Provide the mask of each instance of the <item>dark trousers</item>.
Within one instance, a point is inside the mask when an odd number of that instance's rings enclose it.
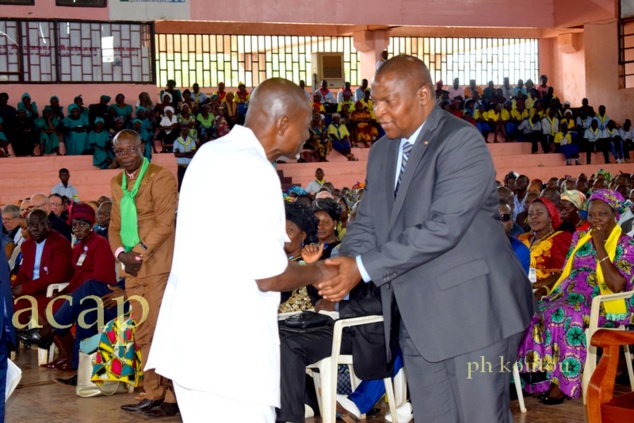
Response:
[[[612,142],[612,139],[608,138],[604,138],[606,139],[601,139],[597,141],[597,146],[599,150],[603,153],[604,159],[606,164],[610,163],[609,154],[614,148],[614,146]],[[616,160],[616,154],[614,154],[615,158]]]
[[[598,142],[591,142],[586,139],[583,139],[583,149],[586,153],[586,164],[591,164],[591,159],[592,153],[597,152],[599,151]]]
[[[424,416],[423,421],[427,423],[489,423],[493,422],[508,423],[513,421],[510,409],[510,384],[513,363],[517,360],[517,351],[523,333],[515,334],[497,343],[484,348],[438,362],[429,362],[421,355],[411,339],[405,326],[401,324],[399,338],[409,384],[410,394],[415,416]]]
[[[312,332],[297,333],[280,330],[281,372],[281,408],[277,410],[277,422],[303,423],[305,414],[306,380],[306,366],[314,363],[330,355],[332,350],[332,326]],[[341,354],[352,354],[352,340],[350,336],[346,336],[345,331],[342,339]]]
[[[8,363],[8,352],[9,350],[7,332],[2,328],[0,328],[2,332],[0,336],[0,423],[4,423],[5,419],[5,399],[6,383]]]
[[[117,307],[109,309],[103,308],[99,302],[93,299],[85,298],[90,296],[101,297],[111,292],[107,284],[94,280],[89,280],[80,285],[70,296],[73,302],[66,300],[54,315],[55,322],[50,322],[54,327],[56,333],[62,335],[68,332],[69,328],[63,329],[57,327],[69,326],[76,323],[76,332],[74,342],[72,358],[72,364],[73,368],[77,368],[79,359],[79,346],[81,341],[94,335],[98,332],[98,307],[103,309],[103,322],[107,322],[117,317]],[[128,311],[129,304],[126,302],[124,306],[124,314]],[[79,319],[81,314],[81,322]]]
[[[551,150],[545,136],[539,131],[534,131],[526,135],[527,139],[532,143],[531,152],[536,154],[538,151],[538,144],[541,144],[543,153],[547,153]]]
[[[179,193],[180,191],[183,179],[185,175],[187,167],[180,165],[178,165],[177,168],[178,189]]]

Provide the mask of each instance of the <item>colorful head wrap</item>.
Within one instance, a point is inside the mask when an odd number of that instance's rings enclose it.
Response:
[[[96,119],[95,117],[94,124],[97,125],[99,123],[105,124],[105,122],[103,118],[99,117],[97,117]]]
[[[607,183],[610,183],[612,179],[611,174],[609,171],[606,171],[602,169],[599,169],[599,171],[597,171],[597,176],[602,175]]]
[[[106,95],[101,95],[100,98],[100,100],[108,102],[111,100],[111,97]]]
[[[72,104],[68,106],[68,111],[69,113],[73,111],[74,110],[79,110],[79,108],[76,104]]]
[[[72,211],[72,220],[83,220],[88,222],[92,225],[96,224],[95,223],[95,212],[93,208],[89,205],[85,203],[78,203],[73,206]]]
[[[588,205],[595,200],[599,200],[604,202],[610,206],[615,212],[617,222],[620,218],[620,215],[623,211],[623,207],[624,199],[619,192],[607,189],[599,189],[591,194],[590,198],[588,200]]]
[[[27,92],[26,92],[21,96],[21,100],[25,100],[23,99],[29,97],[27,98],[31,99],[31,97],[29,93]]]
[[[539,197],[530,203],[531,205],[536,202],[540,202],[545,206],[552,221],[552,227],[555,231],[562,223],[562,220],[559,212],[555,205],[546,197]]]
[[[579,210],[586,210],[586,196],[578,190],[566,190],[561,195],[561,200],[565,200],[571,203]]]
[[[294,193],[299,196],[300,195],[307,195],[307,192],[300,186],[292,186],[292,187],[288,189],[287,194]]]

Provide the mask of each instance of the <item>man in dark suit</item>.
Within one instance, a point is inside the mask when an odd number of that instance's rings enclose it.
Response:
[[[13,304],[11,292],[9,270],[7,259],[3,249],[0,249],[0,303],[3,304],[3,310],[0,314],[0,408],[0,421],[4,422],[5,408],[5,394],[8,359],[8,352],[16,342],[15,335],[15,329],[11,321],[13,313]]]
[[[387,134],[372,147],[369,158],[366,188],[354,222],[349,228],[340,249],[340,256],[326,262],[339,268],[336,277],[318,286],[322,295],[330,301],[339,300],[362,279],[380,286],[386,337],[398,336],[404,359],[415,415],[424,417],[424,422],[507,422],[511,420],[509,405],[510,374],[520,340],[533,312],[531,286],[498,221],[498,200],[493,162],[484,141],[474,126],[443,111],[435,105],[435,95],[429,69],[415,57],[399,56],[386,61],[376,75],[372,85],[376,117]]]

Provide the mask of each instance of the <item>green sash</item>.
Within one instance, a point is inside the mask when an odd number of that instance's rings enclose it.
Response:
[[[144,158],[139,175],[131,191],[127,191],[127,175],[122,175],[122,186],[123,195],[120,206],[121,222],[120,236],[126,252],[131,251],[140,241],[138,230],[138,223],[137,210],[135,202],[135,197],[149,165],[147,158]]]

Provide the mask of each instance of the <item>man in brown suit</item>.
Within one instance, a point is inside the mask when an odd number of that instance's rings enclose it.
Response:
[[[147,360],[163,295],[171,268],[174,245],[175,217],[177,202],[177,183],[170,171],[154,164],[147,163],[143,156],[143,144],[137,133],[130,130],[123,130],[115,137],[113,146],[116,159],[124,171],[110,181],[113,201],[109,234],[110,245],[114,254],[124,267],[126,275],[126,297],[141,296],[148,305],[146,311],[140,301],[132,301],[133,317],[138,323],[147,313],[146,320],[136,328],[135,339],[141,350],[143,361]],[[179,412],[171,381],[158,375],[152,370],[144,371],[144,389],[147,397],[137,404],[124,405],[120,408],[129,411],[138,411],[149,417],[161,417],[174,415]],[[138,223],[136,231],[128,229],[135,218]],[[136,209],[130,209],[132,201]],[[132,232],[134,241],[129,241]]]

